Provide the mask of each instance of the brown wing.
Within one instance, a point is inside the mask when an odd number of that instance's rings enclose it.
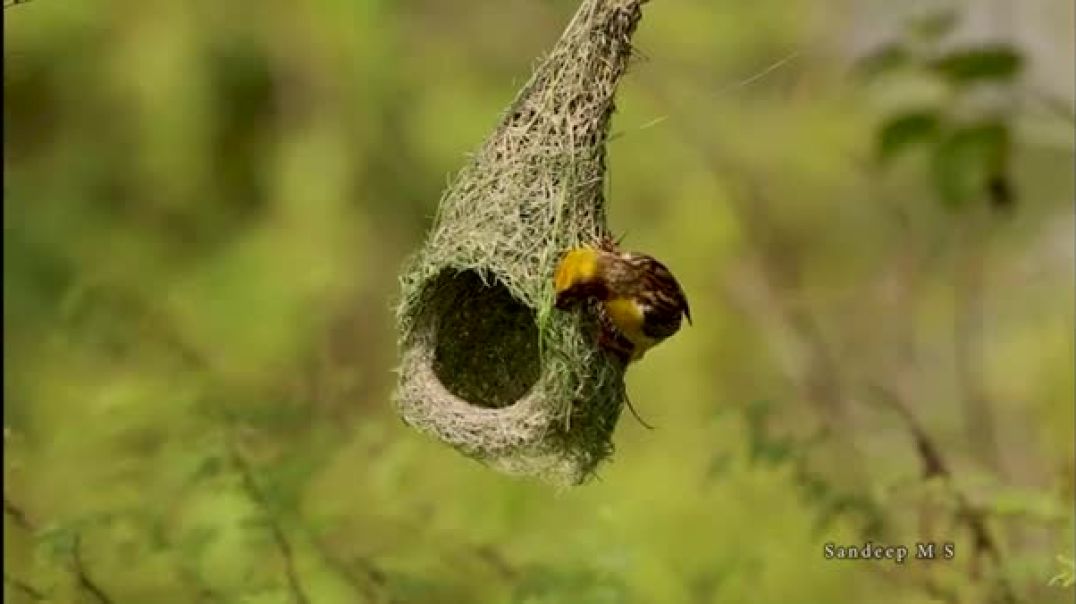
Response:
[[[643,286],[640,295],[645,317],[643,331],[648,336],[657,339],[665,339],[680,330],[683,316],[691,322],[689,304],[678,282],[665,265],[650,256],[634,254],[631,261],[640,268],[640,278]]]

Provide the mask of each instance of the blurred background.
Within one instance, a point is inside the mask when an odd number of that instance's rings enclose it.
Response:
[[[305,3],[37,0],[4,9],[4,600],[14,602],[720,602],[787,603],[1070,602],[1073,596],[1074,8],[1070,0],[956,2],[659,0],[648,4],[635,42],[641,57],[621,88],[610,151],[609,216],[626,247],[658,255],[678,275],[691,301],[695,322],[632,369],[627,379],[632,401],[653,432],[625,413],[615,437],[616,454],[591,485],[564,491],[500,475],[403,426],[390,407],[397,354],[392,316],[400,264],[421,242],[447,179],[483,139],[578,5],[571,0],[317,0]],[[867,540],[886,544],[955,543],[955,559],[910,562],[825,560],[824,544],[861,545]]]

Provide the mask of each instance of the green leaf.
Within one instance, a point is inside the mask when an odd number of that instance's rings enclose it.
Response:
[[[861,77],[869,80],[907,66],[911,61],[911,54],[898,41],[884,45],[857,60],[853,70]]]
[[[935,148],[931,166],[934,184],[938,195],[943,204],[952,208],[959,207],[984,194],[991,175],[995,173],[998,165],[1003,162],[1009,143],[1009,134],[1006,125],[998,121],[990,121],[954,129],[947,133]]]
[[[78,537],[78,528],[71,524],[52,524],[42,529],[35,535],[37,545],[49,559],[67,561],[74,551],[74,546]]]
[[[1023,57],[1007,44],[955,50],[934,61],[931,66],[938,73],[951,82],[959,85],[986,80],[1009,80],[1016,76],[1023,67]]]
[[[876,141],[876,154],[879,160],[885,162],[891,159],[906,149],[917,144],[922,144],[934,139],[940,129],[940,120],[935,110],[917,110],[896,115],[887,120],[879,129]]]

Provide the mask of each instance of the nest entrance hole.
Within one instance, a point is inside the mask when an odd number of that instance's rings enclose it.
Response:
[[[436,313],[435,322],[433,370],[445,388],[458,397],[475,406],[487,408],[502,408],[510,406],[525,396],[539,379],[541,371],[539,336],[534,310],[517,300],[499,280],[485,283],[475,271],[446,270],[435,278],[427,311]]]

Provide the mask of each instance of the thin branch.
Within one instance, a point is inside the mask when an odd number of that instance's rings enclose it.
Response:
[[[1003,552],[988,526],[989,512],[975,505],[964,492],[955,485],[952,467],[938,444],[929,434],[897,387],[873,382],[868,387],[873,399],[897,414],[902,420],[914,444],[924,480],[937,477],[951,495],[956,507],[955,522],[967,527],[972,535],[974,556],[968,573],[974,577],[978,574],[978,560],[984,556],[991,558],[1000,570]],[[968,416],[970,433],[972,422],[981,421],[986,424],[974,424],[991,434],[980,445],[980,451],[986,458],[992,448],[993,421],[987,406],[983,416],[976,419],[971,409],[986,405],[985,397],[974,401],[969,398],[981,388],[972,360],[976,350],[976,337],[981,326],[981,290],[983,250],[973,246],[968,259],[978,272],[957,285],[958,297],[962,297],[964,310],[977,316],[963,318],[969,323],[961,323],[959,316],[955,327],[957,372],[968,372],[957,376],[965,391],[965,412]],[[924,251],[918,241],[913,239],[910,217],[905,209],[888,196],[884,196],[903,240],[900,270],[899,306],[904,310],[900,314],[907,322],[914,314],[912,306],[924,269],[934,263],[944,248],[939,242]],[[897,346],[900,351],[900,362],[907,367],[914,367],[917,363],[912,324],[909,322],[897,331]],[[999,571],[998,588],[1002,602],[1016,602],[1012,584]],[[868,178],[877,176],[868,165],[862,164],[863,172]],[[928,581],[924,587],[935,596],[937,587]],[[888,375],[899,375],[900,371],[889,371]]]
[[[876,399],[884,404],[899,415],[910,432],[923,468],[923,478],[927,479],[937,476],[951,477],[951,472],[938,447],[926,432],[922,425],[908,406],[900,397],[888,388],[879,384],[872,384],[870,388]]]
[[[951,586],[942,586],[927,573],[919,572],[914,575],[916,585],[933,598],[947,604],[960,604],[959,594],[955,593]],[[877,576],[898,587],[904,587],[906,572],[898,566],[896,570],[888,566],[874,565],[866,566]]]
[[[76,534],[73,541],[72,550],[72,559],[73,571],[80,587],[92,595],[102,604],[113,604],[114,600],[106,594],[97,582],[90,577],[84,563],[82,556],[81,539],[81,535]]]
[[[35,530],[33,524],[29,519],[24,510],[15,504],[5,495],[3,499],[4,513],[11,518],[14,523],[21,528],[27,531],[33,532]]]
[[[315,551],[319,553],[323,561],[340,575],[343,580],[365,596],[368,601],[375,602],[391,600],[386,591],[388,580],[387,576],[383,569],[368,556],[364,555],[349,555],[346,560],[337,555],[321,536],[310,530],[309,527],[303,526],[302,528]]]
[[[310,601],[304,590],[300,581],[294,559],[293,548],[273,511],[270,503],[264,492],[257,483],[254,471],[242,454],[232,435],[232,420],[227,417],[225,425],[225,438],[229,456],[233,465],[240,476],[243,487],[251,499],[262,511],[266,518],[270,532],[283,560],[289,588],[295,601],[299,604],[309,604]]]
[[[851,432],[848,428],[848,402],[838,354],[827,340],[822,325],[808,307],[786,303],[787,294],[802,290],[801,278],[802,266],[795,245],[781,240],[772,234],[772,221],[769,215],[769,201],[764,197],[758,184],[748,179],[746,202],[735,198],[731,201],[734,212],[758,261],[759,273],[764,281],[766,290],[776,311],[777,319],[808,353],[808,364],[796,379],[807,401],[815,405],[820,417],[831,433],[841,435],[852,450],[856,448]]]
[[[505,558],[501,552],[491,545],[486,544],[475,547],[475,554],[495,571],[506,581],[510,583],[514,583],[518,581],[520,572]]]
[[[196,570],[189,565],[181,561],[175,565],[177,572],[182,580],[194,586],[199,602],[224,602],[223,598],[206,584],[204,580]]]
[[[388,577],[383,569],[374,562],[368,557],[359,556],[354,559],[356,564],[361,567],[361,571],[369,583],[371,587],[369,591],[373,600],[377,601],[377,596],[380,595],[382,600],[391,598],[387,596]]]
[[[988,527],[988,513],[972,502],[965,492],[956,486],[951,468],[937,444],[928,434],[904,400],[895,392],[879,384],[871,384],[870,389],[877,400],[895,412],[902,418],[912,438],[923,469],[924,480],[939,476],[956,503],[956,521],[966,526],[972,534],[974,557],[989,556],[999,569],[1002,565],[1003,555],[999,544]],[[998,585],[1003,602],[1012,603],[1017,601],[1013,587],[1003,573],[998,572]]]
[[[89,574],[82,559],[81,536],[76,533],[73,539],[71,554],[72,561],[71,568],[79,586],[92,595],[102,604],[112,604],[114,601]],[[9,517],[22,529],[32,532],[36,531],[35,525],[23,509],[5,496],[4,501],[4,512]],[[37,601],[48,599],[43,593],[24,583],[18,581],[5,574],[5,581],[9,582],[12,586]]]
[[[1076,125],[1076,107],[1072,101],[1043,91],[1038,91],[1032,90],[1027,93],[1029,98],[1037,103],[1054,116],[1066,122],[1070,125]]]
[[[336,555],[315,535],[311,535],[310,542],[326,564],[334,570],[346,582],[358,592],[363,594],[367,601],[376,602],[385,600],[384,593],[385,586],[387,581],[384,573],[378,566],[366,557],[359,556],[353,557],[354,563],[363,576],[359,577],[349,563],[341,559]]]
[[[220,419],[230,461],[240,476],[244,490],[266,517],[272,538],[283,559],[289,588],[295,601],[299,604],[309,604],[310,600],[306,594],[299,579],[294,559],[293,549],[284,531],[276,517],[263,490],[258,486],[253,469],[242,454],[233,436],[235,421],[223,406],[218,405],[213,411]],[[175,352],[184,366],[195,372],[209,372],[212,366],[208,358],[186,340],[160,310],[140,304],[137,308],[140,318],[153,328],[161,343]],[[202,598],[219,600],[219,596],[207,588],[201,587]]]
[[[953,283],[955,303],[953,333],[955,371],[964,413],[966,436],[978,458],[994,471],[1001,471],[996,438],[996,431],[993,410],[985,389],[983,374],[983,348],[985,277],[984,271],[986,236],[978,219],[983,217],[974,213],[963,226],[964,245],[962,263],[958,264]]]
[[[44,592],[25,582],[11,576],[5,572],[3,580],[15,590],[34,601],[47,601],[49,599]]]
[[[843,435],[851,449],[857,448],[849,431],[841,428],[847,421],[847,404],[837,355],[825,338],[821,325],[808,310],[785,301],[799,286],[801,264],[796,250],[789,250],[785,242],[772,237],[768,229],[773,225],[767,213],[768,205],[757,182],[749,176],[749,171],[738,161],[724,153],[720,147],[700,129],[687,127],[683,122],[671,121],[672,128],[705,160],[710,172],[720,180],[746,183],[746,202],[734,196],[730,201],[734,214],[760,263],[759,271],[777,310],[778,318],[810,353],[811,363],[795,381],[804,392],[806,400],[818,407],[819,417],[836,434]],[[660,104],[668,106],[674,104],[662,91],[662,86],[652,86],[648,91]],[[800,53],[794,52],[760,74],[765,75],[795,59]]]

